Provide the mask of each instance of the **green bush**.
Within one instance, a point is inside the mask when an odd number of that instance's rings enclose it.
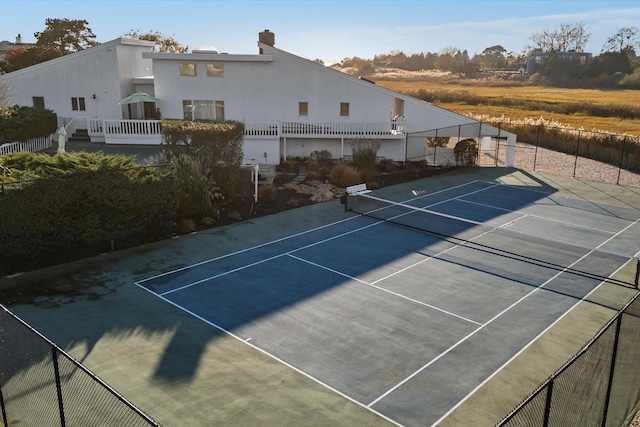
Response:
[[[173,157],[183,154],[188,154],[194,157],[198,157],[208,168],[208,174],[215,181],[221,192],[225,197],[231,197],[236,191],[240,176],[240,167],[243,157],[244,124],[240,122],[216,122],[172,120],[163,120],[161,124],[163,140],[163,151],[168,161],[173,161]]]
[[[0,111],[0,144],[24,141],[35,138],[48,136],[56,132],[57,126],[57,116],[53,111],[33,107],[17,106],[13,106]]]
[[[11,176],[2,179],[19,184],[8,186],[0,200],[0,246],[2,253],[0,260],[0,274],[29,270],[98,254],[172,236],[175,230],[175,204],[174,181],[171,170],[160,168],[135,166],[133,157],[107,156],[101,153],[81,153],[53,157],[41,154],[20,154],[0,157],[0,162],[11,169]],[[34,166],[34,170],[20,169],[20,165]],[[125,168],[115,168],[123,165],[130,165]]]
[[[464,165],[469,166],[476,164],[478,156],[478,144],[476,140],[472,138],[468,138],[460,141],[455,145],[454,149],[454,153],[456,161],[456,164],[460,164]]]

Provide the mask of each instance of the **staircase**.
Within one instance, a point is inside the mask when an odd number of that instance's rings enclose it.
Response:
[[[68,138],[68,142],[75,142],[73,143],[82,142],[91,142],[91,140],[87,129],[76,129],[74,133]]]

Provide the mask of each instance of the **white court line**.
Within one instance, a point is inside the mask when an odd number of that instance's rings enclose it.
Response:
[[[581,257],[537,287],[530,292],[519,299],[492,318],[487,322],[463,338],[436,357],[421,367],[413,373],[391,388],[366,406],[371,407],[384,398],[393,392],[420,373],[437,361],[456,348],[480,331],[486,327],[526,299],[543,288],[552,281],[594,252],[598,248],[604,245],[626,230],[640,221],[640,218],[603,242],[595,249],[589,252]],[[502,365],[501,369],[507,365]],[[634,259],[629,257],[629,260]]]
[[[220,273],[216,275],[207,277],[199,280],[162,293],[159,295],[165,295],[192,287],[231,273],[232,273],[287,255],[325,243],[363,230],[380,224],[384,221],[379,221],[374,223],[320,240],[283,253],[230,270]],[[254,249],[266,246],[270,244],[318,230],[328,226],[328,224],[308,231],[295,234],[291,236],[239,251],[213,259],[194,264],[196,266],[245,252]],[[136,282],[136,284],[176,272],[184,270],[189,267],[184,267],[179,269]],[[357,216],[335,222],[329,225],[337,224],[349,220],[354,220]],[[485,189],[473,191],[465,195],[474,194]],[[410,200],[427,197],[429,195],[424,195]],[[445,200],[434,204],[435,205],[446,202]],[[469,183],[450,188],[461,187]],[[428,194],[430,195],[438,193],[438,192]],[[456,198],[451,198],[450,201]]]
[[[613,234],[616,232],[612,231],[603,230],[599,228],[584,226],[578,223],[559,220],[544,216],[540,215],[531,214],[524,211],[518,210],[512,210],[491,205],[467,200],[460,199],[461,202],[485,207],[510,213],[517,213],[521,214],[546,221],[553,222],[578,228],[588,230],[600,232],[604,234]],[[629,222],[631,220],[627,220],[620,218],[616,218],[620,220]]]
[[[475,321],[426,303],[409,297],[373,284],[345,274],[335,270],[290,254],[288,256],[300,261],[337,274],[356,281],[366,285],[401,298],[418,304],[443,313],[477,325],[481,325],[481,323]],[[424,261],[419,262],[414,264],[414,266],[419,264]]]
[[[209,325],[229,336],[289,368],[344,398],[394,424],[394,425],[402,427],[401,424],[371,408],[366,407],[363,403],[359,402],[351,397],[327,384],[314,377],[302,370],[269,352],[255,345],[250,342],[251,338],[244,339],[219,325],[210,321],[190,310],[156,293],[141,285],[136,283],[137,286],[161,299],[167,303]]]
[[[507,366],[526,350],[535,342],[572,311],[581,303],[587,300],[587,298],[603,285],[607,280],[603,280],[590,292],[578,301],[563,314],[527,344],[500,367],[477,386],[432,425],[432,427],[436,426],[440,423],[474,394],[482,387]],[[640,251],[635,254],[635,256],[622,265],[611,274],[612,277],[625,267],[633,258],[637,258],[640,254]]]
[[[253,250],[264,247],[290,239],[307,234],[345,222],[356,220],[359,216],[355,216],[353,217],[347,218],[297,233],[265,243],[257,245],[203,261],[179,268],[162,273],[133,282],[138,284],[195,267]],[[421,199],[462,187],[480,182],[482,183],[489,184],[486,181],[475,180],[466,183],[429,193],[406,200],[406,202]],[[457,198],[463,196],[459,196],[447,200],[454,200]],[[477,191],[475,191],[467,194],[473,194]],[[498,183],[491,186],[499,185]]]

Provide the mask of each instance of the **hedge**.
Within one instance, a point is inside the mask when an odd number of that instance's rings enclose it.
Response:
[[[175,202],[174,181],[171,171],[160,168],[135,166],[125,169],[115,169],[104,166],[106,156],[100,153],[96,154],[79,153],[73,155],[86,162],[82,167],[75,164],[68,169],[55,172],[43,173],[43,177],[22,181],[8,181],[5,176],[5,191],[0,197],[0,275],[40,268],[170,237],[175,233]],[[46,163],[45,158],[68,157],[62,156],[30,155],[43,158],[25,164]],[[16,164],[4,158],[0,158],[0,163]],[[12,176],[20,176],[20,172],[14,166]],[[125,159],[124,163],[133,162],[133,158]],[[22,160],[31,156],[20,154]]]
[[[39,108],[20,106],[13,106],[1,111],[0,112],[0,144],[24,141],[35,138],[48,136],[56,132],[57,126],[57,116],[53,111]]]

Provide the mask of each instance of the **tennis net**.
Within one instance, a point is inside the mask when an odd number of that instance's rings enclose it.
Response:
[[[514,261],[603,282],[607,282],[626,287],[638,288],[638,273],[633,281],[620,280],[610,277],[621,267],[632,261],[636,263],[637,271],[640,271],[640,261],[635,256],[607,251],[600,247],[604,245],[591,246],[573,243],[547,236],[534,234],[528,231],[520,231],[506,225],[494,225],[433,210],[428,206],[420,206],[421,201],[416,199],[406,202],[396,202],[379,198],[363,191],[345,195],[345,209],[372,219],[380,223],[391,224],[433,236],[438,240],[448,242],[453,245],[470,249],[478,254],[497,256],[503,258],[492,265],[500,265],[502,259],[506,262]],[[476,263],[479,257],[471,254],[469,263]]]

